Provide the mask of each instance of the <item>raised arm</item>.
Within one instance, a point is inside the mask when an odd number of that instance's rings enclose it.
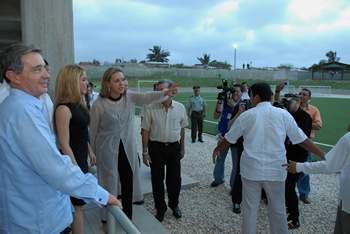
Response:
[[[280,83],[276,86],[275,95],[275,101],[279,101],[281,100],[280,95],[280,91],[283,90],[284,86],[284,85],[282,82]]]

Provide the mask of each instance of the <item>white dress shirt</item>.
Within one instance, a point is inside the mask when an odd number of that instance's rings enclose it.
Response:
[[[7,96],[9,96],[11,86],[10,88],[10,86],[4,79],[3,82],[0,86],[0,104],[2,103]]]
[[[340,189],[338,199],[338,204],[339,206],[342,199],[342,210],[350,214],[350,133],[348,133],[343,136],[333,148],[325,156],[326,161],[321,161],[310,163],[297,163],[296,168],[297,172],[303,172],[307,174],[332,174],[338,171],[342,171],[340,178]]]
[[[308,138],[297,125],[291,114],[285,110],[274,107],[268,102],[261,102],[256,107],[242,113],[236,120],[229,131],[225,136],[226,140],[232,144],[236,143],[237,139],[243,135],[244,139],[243,145],[244,149],[241,159],[241,176],[247,179],[252,180],[285,181],[288,172],[281,165],[287,163],[286,152],[284,143],[287,135],[293,144],[297,144],[302,142]]]
[[[184,105],[176,101],[172,100],[172,103],[166,112],[166,107],[161,103],[152,104],[147,107],[146,113],[143,120],[141,124],[141,128],[145,129],[146,131],[150,131],[150,141],[156,141],[166,143],[172,143],[180,140],[181,136],[181,129],[187,127],[188,123],[186,112]]]
[[[250,99],[248,92],[248,91],[244,93],[243,94],[241,98],[243,100]]]

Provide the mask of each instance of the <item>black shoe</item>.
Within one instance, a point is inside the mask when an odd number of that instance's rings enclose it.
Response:
[[[133,202],[132,204],[139,205],[140,205],[144,204],[144,200],[140,200],[140,201]]]
[[[223,183],[224,183],[224,181],[220,183],[216,183],[214,180],[211,184],[211,187],[215,187]]]
[[[165,212],[163,211],[161,212],[157,212],[156,216],[155,216],[158,221],[161,222],[163,221]]]
[[[237,214],[240,214],[241,213],[241,209],[240,204],[236,203],[234,203],[233,206],[233,212]]]
[[[197,141],[199,141],[199,142],[203,143],[204,141],[202,139]]]
[[[292,221],[288,222],[288,229],[293,229],[301,227],[300,226],[300,222],[299,221],[293,222],[295,221]]]
[[[174,207],[176,208],[172,209],[173,211],[173,215],[177,218],[181,218],[182,216],[180,209],[178,207]]]
[[[192,140],[191,143],[195,143],[195,140]]]

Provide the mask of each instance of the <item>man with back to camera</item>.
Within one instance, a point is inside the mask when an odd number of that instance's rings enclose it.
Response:
[[[166,101],[149,105],[141,125],[142,130],[143,161],[146,166],[151,166],[151,173],[152,187],[155,205],[157,211],[156,218],[162,223],[167,207],[164,198],[164,168],[166,165],[166,183],[168,196],[169,200],[168,205],[173,211],[173,215],[177,218],[181,218],[182,214],[178,206],[181,187],[181,160],[185,154],[185,128],[188,124],[186,113],[184,105],[173,100],[169,97]],[[161,91],[169,88],[173,85],[171,81],[167,80],[159,80],[156,86],[156,91]]]
[[[114,204],[121,207],[120,202],[112,195],[98,185],[95,177],[90,174],[84,174],[79,167],[72,164],[69,156],[63,155],[57,150],[54,137],[49,128],[42,103],[39,99],[41,95],[49,91],[47,87],[50,77],[47,66],[40,54],[41,50],[35,46],[28,46],[20,44],[15,44],[4,49],[0,55],[0,70],[3,77],[11,86],[10,94],[0,106],[0,208],[0,233],[61,233],[72,221],[72,206],[68,195],[82,199],[88,203],[93,201],[99,205]]]
[[[322,122],[320,114],[318,108],[309,104],[308,103],[311,98],[311,91],[308,89],[304,88],[299,91],[300,100],[300,104],[301,108],[309,114],[312,118],[312,128],[310,136],[310,138],[314,138],[315,130],[319,131],[322,127]],[[301,172],[299,178],[297,185],[299,192],[299,196],[301,201],[302,200],[305,204],[309,204],[312,202],[311,201],[308,195],[311,191],[310,186],[310,176]],[[280,92],[283,88],[284,86],[282,82],[276,86],[275,97],[276,101],[280,101]],[[307,162],[312,162],[312,154],[310,151],[307,158]]]
[[[203,122],[204,122],[203,118],[205,118],[207,114],[206,111],[206,107],[207,105],[204,98],[200,95],[200,88],[199,86],[195,86],[193,87],[194,93],[195,94],[191,96],[188,101],[186,107],[187,105],[188,113],[188,117],[191,121],[191,133],[192,143],[195,143],[196,138],[197,126],[198,124],[198,141],[203,143],[204,142],[202,138],[203,126]]]
[[[220,133],[216,135],[215,140],[217,140],[219,145],[222,140],[224,136],[228,131],[228,123],[231,119],[232,111],[235,105],[235,101],[232,98],[224,99],[219,98],[214,111],[214,119],[221,118],[218,124],[218,129]],[[231,149],[232,164],[232,168],[230,180],[230,186],[232,190],[234,180],[236,164],[235,158],[236,152],[236,147],[229,146],[223,149],[222,149],[220,153],[221,157],[212,161],[215,165],[213,173],[214,180],[211,184],[211,187],[216,187],[221,184],[225,182],[225,160],[229,149]],[[238,93],[232,91],[229,95],[234,96],[238,94]],[[235,99],[238,103],[240,100]]]
[[[268,205],[270,229],[272,233],[284,234],[288,233],[287,220],[285,208],[285,181],[287,174],[285,170],[281,165],[286,163],[286,152],[284,142],[287,135],[294,144],[298,144],[304,148],[322,157],[324,156],[324,152],[315,145],[307,137],[297,125],[294,119],[287,111],[271,106],[270,102],[271,98],[271,91],[270,86],[266,83],[254,83],[249,90],[253,108],[240,114],[223,140],[213,151],[213,159],[220,156],[220,150],[236,142],[242,135],[244,138],[244,149],[241,159],[241,174],[243,186],[243,212],[242,233],[255,233],[257,216],[260,202],[261,190],[265,190],[269,203]]]

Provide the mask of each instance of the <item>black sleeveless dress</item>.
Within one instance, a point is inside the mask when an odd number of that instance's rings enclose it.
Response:
[[[73,152],[76,161],[78,165],[81,169],[83,173],[88,173],[88,162],[87,164],[88,148],[87,144],[88,140],[88,131],[89,115],[87,114],[79,103],[62,103],[58,105],[63,105],[67,106],[70,110],[72,117],[70,120],[69,129],[70,138],[69,140],[69,144]],[[79,206],[87,204],[82,200],[71,197],[71,201],[74,206]]]

